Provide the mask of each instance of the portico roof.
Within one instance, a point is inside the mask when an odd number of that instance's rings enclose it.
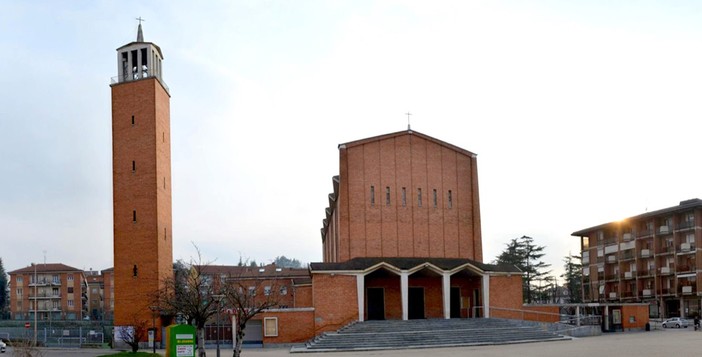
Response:
[[[467,265],[471,265],[485,272],[522,273],[519,269],[512,265],[498,265],[481,263],[470,259],[450,258],[412,258],[394,257],[390,258],[374,257],[368,258],[355,258],[345,262],[335,263],[310,263],[310,271],[313,273],[323,271],[363,271],[380,264],[388,265],[401,270],[410,270],[419,266],[430,264],[445,271],[449,271]]]

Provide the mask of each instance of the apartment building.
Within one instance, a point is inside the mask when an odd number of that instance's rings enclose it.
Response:
[[[670,317],[674,316],[689,317],[699,316],[702,296],[702,291],[698,289],[702,282],[702,271],[700,271],[702,256],[702,200],[698,199],[683,200],[679,205],[645,213],[622,220],[603,224],[573,232],[572,236],[580,237],[583,262],[583,298],[585,302],[643,302],[649,304],[649,316],[654,317]]]
[[[82,270],[58,263],[46,263],[42,264],[35,264],[9,272],[11,289],[10,298],[11,302],[10,307],[12,319],[19,320],[35,320],[35,313],[37,320],[73,320],[82,319],[87,316],[87,288],[85,277]]]

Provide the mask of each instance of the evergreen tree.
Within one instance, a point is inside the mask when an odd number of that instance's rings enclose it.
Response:
[[[545,247],[536,245],[535,246],[533,238],[526,236],[512,239],[506,246],[508,247],[496,258],[495,263],[500,264],[508,264],[516,266],[523,272],[523,297],[525,302],[532,303],[536,288],[533,282],[541,280],[551,272],[544,270],[551,265],[539,260],[545,255],[544,251]]]
[[[274,263],[276,266],[284,268],[301,268],[302,266],[301,262],[299,260],[295,259],[290,259],[284,256],[280,256],[275,258]]]
[[[2,260],[0,257],[0,318],[5,318],[8,309],[9,303],[9,283],[7,274],[6,274]]]
[[[565,257],[564,258],[564,272],[561,276],[565,282],[565,286],[568,290],[569,294],[570,303],[582,303],[582,260],[581,256],[576,256],[570,255]]]

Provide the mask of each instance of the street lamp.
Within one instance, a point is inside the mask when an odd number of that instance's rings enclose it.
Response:
[[[159,306],[151,306],[149,307],[152,312],[152,331],[153,335],[152,346],[153,350],[152,350],[155,355],[156,351],[156,336],[157,336],[155,323],[156,315],[159,310]]]
[[[216,352],[217,357],[220,357],[220,342],[219,331],[220,319],[221,299],[225,296],[220,294],[218,295],[212,295],[212,298],[217,299],[216,324],[216,348],[217,354]]]
[[[37,307],[38,300],[37,285],[38,287],[37,274],[37,264],[33,263],[31,264],[34,268],[34,345],[36,348],[37,344],[37,319],[38,305]]]

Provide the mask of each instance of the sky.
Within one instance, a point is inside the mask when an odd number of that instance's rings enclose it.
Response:
[[[143,17],[144,38],[162,48],[164,79],[170,90],[174,259],[191,260],[199,249],[205,261],[235,265],[241,258],[267,264],[280,254],[307,262],[322,261],[320,230],[334,175],[338,174],[338,144],[407,129],[407,112],[411,112],[411,129],[477,153],[484,262],[491,262],[511,239],[527,235],[546,248],[544,259],[558,276],[565,256],[579,253],[579,241],[571,232],[670,206],[702,195],[702,167],[696,162],[702,126],[702,3],[695,1],[315,1],[30,1],[0,0],[0,214],[0,254],[7,272],[37,262],[61,263],[88,271],[112,267],[112,186],[110,78],[117,75],[117,48],[136,39],[137,17]]]

